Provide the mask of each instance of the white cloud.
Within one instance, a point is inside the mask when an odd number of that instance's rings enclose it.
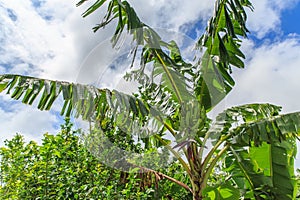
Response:
[[[5,54],[1,54],[1,62],[10,62],[16,59],[21,59],[24,63],[38,64],[47,57],[51,49],[47,49],[49,46],[50,41],[47,41],[47,37],[49,38],[50,35],[47,36],[48,32],[42,29],[48,24],[37,15],[37,13],[32,11],[33,9],[29,1],[23,1],[17,3],[13,1],[5,1],[5,4],[0,8],[3,14],[7,8],[12,9],[16,17],[15,21],[11,20],[7,15],[1,15],[2,26],[5,27],[4,35],[3,36],[5,39],[4,44]]]
[[[39,142],[44,133],[48,132],[53,134],[57,132],[59,128],[55,124],[59,123],[59,118],[57,118],[55,114],[48,112],[44,111],[40,111],[35,108],[20,104],[15,104],[5,98],[0,97],[1,102],[0,113],[0,120],[1,124],[0,135],[0,146],[4,145],[3,144],[4,140],[12,138],[17,132],[25,136],[26,141],[34,140]]]
[[[70,0],[65,2],[53,1],[47,1],[38,8],[34,8],[30,0],[25,0],[21,2],[13,1],[6,1],[2,3],[1,12],[6,14],[0,16],[2,22],[1,26],[4,27],[4,32],[0,36],[3,41],[2,46],[4,52],[1,56],[1,63],[8,64],[7,68],[8,72],[18,72],[24,74],[26,71],[18,71],[14,65],[16,60],[22,63],[31,64],[31,69],[27,71],[30,75],[65,80],[73,80],[76,75],[80,61],[78,54],[81,44],[84,40],[84,37],[76,38],[76,35],[81,32],[87,32],[86,36],[93,39],[91,31],[88,22],[84,27],[82,18],[80,15],[81,9],[75,9],[75,1]],[[16,17],[15,22],[10,18],[6,10],[8,9],[12,10]],[[49,20],[44,16],[50,16]]]
[[[235,74],[236,85],[233,91],[227,99],[228,102],[232,102],[232,104],[239,104],[247,102],[268,102],[284,106],[284,111],[289,112],[297,110],[300,110],[300,105],[298,100],[300,97],[300,81],[299,83],[300,69],[298,66],[300,65],[300,43],[298,38],[288,38],[280,42],[265,44],[256,49],[250,45],[247,49],[246,54],[251,58],[247,61],[246,70],[242,70],[236,73]]]
[[[38,8],[34,8],[30,0],[25,0],[21,2],[11,1],[2,2],[1,12],[7,14],[1,15],[2,25],[5,30],[0,37],[5,39],[3,46],[5,53],[1,55],[1,62],[11,62],[18,59],[25,63],[17,63],[20,65],[31,64],[26,71],[21,67],[12,67],[9,72],[28,73],[42,77],[55,79],[75,81],[78,73],[80,64],[93,48],[110,36],[113,27],[110,26],[96,34],[92,33],[91,29],[100,19],[99,12],[83,20],[80,15],[84,10],[88,4],[78,8],[75,7],[77,0],[70,0],[62,2],[57,0],[43,1]],[[193,2],[189,1],[184,2],[177,0],[173,1],[159,0],[155,0],[147,1],[133,1],[131,2],[143,21],[155,27],[170,28],[178,31],[183,25],[192,24],[198,20],[203,18],[207,18],[212,12],[213,2],[209,0]],[[291,0],[283,2],[278,0],[271,2],[267,0],[254,0],[253,3],[256,9],[254,13],[249,13],[249,26],[252,31],[259,31],[258,35],[263,36],[269,31],[275,29],[280,23],[279,13],[282,10],[292,6],[297,0]],[[5,8],[11,9],[16,16],[17,20],[11,20]],[[44,19],[48,17],[49,21]]]
[[[252,12],[248,10],[247,12],[248,18],[248,26],[251,32],[255,33],[258,38],[263,38],[267,34],[272,31],[274,31],[280,34],[281,30],[280,23],[281,25],[280,13],[284,10],[293,8],[299,1],[300,0],[288,0],[284,1],[280,0],[253,0],[251,1],[254,7],[254,12]]]
[[[209,0],[193,1],[185,1],[185,2],[178,0],[169,1],[165,0],[158,0],[160,1],[154,0],[149,1],[143,0],[145,1],[130,1],[134,8],[136,8],[136,11],[143,21],[151,26],[163,28],[169,28],[178,31],[181,26],[185,24],[189,24],[196,21],[208,18],[212,12],[213,4],[214,6],[214,1]]]

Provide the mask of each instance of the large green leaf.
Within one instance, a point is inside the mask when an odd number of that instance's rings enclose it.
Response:
[[[240,194],[239,190],[231,185],[231,183],[227,182],[213,187],[207,187],[203,192],[205,197],[204,200],[239,200],[240,198]]]
[[[196,81],[195,93],[199,99],[202,105],[208,110],[209,110],[222,100],[227,94],[230,89],[229,85],[224,82],[225,81],[223,76],[221,72],[218,70],[217,65],[209,53],[206,51],[202,57],[201,70],[197,80]]]
[[[60,81],[55,81],[18,75],[0,75],[0,83],[2,86],[2,92],[6,89],[8,94],[10,94],[13,99],[20,100],[24,103],[30,105],[36,102],[39,110],[49,110],[60,94],[63,100],[63,106],[61,112],[61,114],[69,117],[73,111],[73,114],[77,117],[81,117],[85,120],[98,121],[104,120],[106,118],[112,118],[112,120],[116,120],[118,116],[122,114],[124,116],[123,121],[126,117],[128,118],[144,120],[148,116],[150,111],[149,107],[136,97],[119,92],[114,90],[112,91],[105,89],[99,89],[92,86],[71,83]]]
[[[259,199],[267,199],[290,200],[295,198],[296,190],[296,184],[294,172],[294,160],[296,153],[296,149],[295,140],[291,139],[286,141],[269,144],[265,143],[258,147],[254,146],[247,148],[236,146],[231,147],[229,151],[225,156],[227,171],[233,179],[245,197]]]
[[[300,112],[279,115],[281,107],[269,104],[248,104],[250,105],[245,105],[231,108],[226,110],[217,116],[216,121],[214,125],[210,131],[210,138],[214,141],[220,140],[221,136],[228,136],[227,140],[234,144],[244,146],[248,146],[252,144],[253,141],[255,146],[259,146],[262,142],[266,142],[270,143],[275,142],[279,142],[287,138],[292,137],[298,137],[300,134]]]
[[[37,107],[41,110],[49,110],[59,95],[62,94],[64,105],[61,111],[61,115],[70,116],[71,111],[76,111],[75,115],[79,117],[80,116],[86,119],[90,119],[95,113],[96,104],[95,99],[99,98],[104,95],[104,97],[109,90],[100,90],[91,86],[85,86],[78,84],[69,83],[60,81],[53,81],[44,79],[40,79],[26,76],[14,75],[0,75],[0,81],[1,85],[5,85],[2,91],[6,89],[8,94],[10,94],[13,99],[20,100],[24,103],[30,105],[37,101]]]

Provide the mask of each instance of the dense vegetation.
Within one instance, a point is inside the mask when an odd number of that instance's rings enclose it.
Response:
[[[0,178],[1,182],[0,195],[0,199],[71,199],[106,199],[108,200],[115,199],[189,199],[192,197],[190,193],[176,184],[165,180],[160,181],[159,184],[151,180],[152,177],[148,174],[138,173],[127,173],[108,167],[102,163],[89,152],[87,150],[80,139],[77,131],[73,131],[69,120],[66,120],[66,124],[62,126],[61,130],[57,135],[45,134],[40,145],[33,141],[25,143],[22,135],[18,134],[12,139],[5,141],[5,147],[0,148],[1,163],[1,171]],[[184,182],[188,182],[186,175],[178,163],[174,162],[164,173],[170,175],[175,175],[176,179],[180,180]]]
[[[10,74],[0,76],[0,91],[7,91],[13,98],[31,106],[35,101],[40,110],[49,110],[59,95],[64,99],[61,114],[67,117],[72,116],[91,122],[89,134],[83,134],[84,146],[105,164],[124,171],[111,175],[122,183],[121,174],[136,171],[126,175],[132,177],[124,185],[112,184],[111,198],[139,198],[131,195],[155,195],[149,198],[159,198],[173,195],[175,200],[190,194],[194,200],[211,199],[271,199],[286,200],[295,199],[297,191],[297,182],[294,170],[294,160],[296,153],[296,140],[300,135],[300,113],[280,114],[281,107],[268,104],[250,104],[228,108],[218,115],[213,123],[208,114],[215,106],[223,100],[232,89],[235,83],[231,75],[233,67],[244,68],[244,54],[240,48],[242,40],[248,33],[246,22],[247,17],[245,9],[254,9],[249,0],[216,0],[215,9],[204,34],[197,41],[195,45],[199,51],[195,56],[196,63],[182,57],[180,49],[175,41],[164,41],[154,29],[142,22],[128,1],[114,0],[97,0],[83,14],[84,18],[106,5],[107,11],[101,23],[95,27],[94,32],[110,24],[116,26],[112,38],[112,46],[118,46],[121,35],[128,34],[132,37],[132,67],[126,75],[126,80],[135,81],[139,86],[137,91],[131,94],[126,94],[119,91],[91,86]],[[18,149],[38,149],[42,154],[26,157],[20,156],[20,162],[26,168],[32,159],[35,171],[21,174],[28,177],[31,181],[21,182],[23,187],[32,182],[31,177],[51,187],[32,187],[39,188],[34,194],[39,197],[53,195],[51,183],[57,187],[65,187],[64,182],[71,180],[64,189],[59,190],[63,199],[71,195],[64,192],[73,190],[72,184],[76,184],[76,180],[87,180],[88,186],[75,187],[99,198],[102,193],[103,179],[99,180],[99,184],[88,182],[95,177],[94,172],[101,177],[106,176],[104,168],[95,159],[90,160],[95,168],[91,172],[86,159],[91,158],[83,148],[78,148],[80,158],[67,156],[76,152],[77,148],[67,153],[58,151],[54,146],[63,141],[67,144],[69,140],[62,134],[55,136],[46,135],[41,148],[34,143],[24,146],[21,136],[17,136],[13,141],[6,143],[13,151],[7,150],[14,156]],[[57,182],[59,175],[49,184],[49,173],[55,177],[66,166],[69,175],[62,178],[63,182]],[[171,187],[167,184],[176,184],[187,191],[180,190],[180,196],[169,191]],[[8,183],[19,185],[19,179],[13,182],[5,181],[3,188],[9,191]],[[147,180],[156,186],[154,191],[144,187]],[[167,180],[173,183],[165,183],[160,191],[157,185],[161,184],[162,180]],[[16,164],[16,177],[20,178],[21,169]],[[171,172],[180,165],[180,175]],[[66,165],[70,159],[75,159],[75,165]],[[43,175],[35,176],[41,167]],[[140,61],[136,62],[137,54],[140,54]],[[14,168],[6,166],[8,173]],[[83,4],[87,0],[81,0],[77,5]],[[169,158],[172,154],[176,162]],[[15,149],[14,144],[21,145]],[[139,178],[141,183],[135,185]]]

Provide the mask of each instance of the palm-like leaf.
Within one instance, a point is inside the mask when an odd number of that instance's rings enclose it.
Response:
[[[269,104],[248,104],[246,105],[238,106],[227,109],[221,113],[216,117],[216,121],[210,131],[210,138],[214,141],[218,141],[222,135],[224,136],[229,134],[232,129],[236,128],[241,125],[246,123],[247,124],[252,123],[254,124],[259,121],[265,119],[270,119],[270,117],[278,116],[280,111],[281,111],[281,107],[275,105]]]
[[[281,107],[270,104],[248,104],[250,105],[245,105],[231,108],[226,110],[217,116],[217,120],[214,127],[211,131],[211,138],[217,141],[221,139],[222,136],[228,136],[227,141],[230,141],[230,143],[239,145],[244,146],[249,146],[253,142],[255,146],[259,146],[263,142],[271,143],[274,142],[281,142],[281,141],[291,137],[294,138],[299,136],[300,132],[300,112],[285,114],[279,114]]]
[[[252,8],[250,1],[230,0],[217,0],[215,6],[215,11],[214,16],[210,19],[204,35],[199,38],[197,45],[200,48],[206,47],[205,53],[201,59],[200,58],[199,65],[198,76],[196,76],[195,91],[197,95],[202,101],[206,109],[210,109],[223,99],[232,88],[234,84],[234,81],[230,75],[232,66],[240,68],[244,67],[244,63],[241,59],[245,58],[244,54],[239,50],[241,41],[238,37],[246,37],[248,31],[245,25],[246,21],[246,14],[244,7]]]
[[[233,135],[232,142],[233,143],[241,145],[250,145],[252,141],[256,147],[262,144],[262,142],[269,142],[267,143],[280,142],[290,137],[294,138],[300,136],[300,112],[295,112],[297,113],[293,113],[275,116],[268,119],[262,119],[255,122],[245,123],[239,126],[231,131],[232,135]]]
[[[99,89],[92,86],[88,86],[79,84],[69,83],[61,81],[55,81],[25,76],[15,75],[0,75],[0,92],[7,91],[13,99],[20,100],[26,104],[32,104],[36,101],[38,103],[37,107],[41,110],[49,110],[60,94],[63,100],[63,106],[61,112],[62,115],[69,117],[73,111],[74,117],[80,117],[85,120],[96,121],[100,122],[106,119],[110,119],[116,123],[118,119],[123,122],[130,118],[132,120],[137,120],[142,123],[145,121],[146,117],[154,116],[162,120],[162,116],[157,117],[160,113],[154,107],[150,107],[134,96],[125,94],[114,90],[112,91],[105,89]],[[124,117],[121,120],[120,117]]]
[[[94,123],[98,127],[104,130],[108,123],[112,124],[111,129],[115,129],[117,127],[127,132],[126,134],[131,136],[135,134],[150,148],[153,146],[162,146],[161,140],[168,144],[168,141],[161,138],[160,137],[165,134],[166,130],[164,126],[166,119],[165,115],[157,109],[155,105],[146,104],[137,97],[119,92],[115,90],[101,89],[91,86],[71,83],[60,81],[54,81],[50,80],[18,75],[0,75],[0,92],[6,91],[13,99],[20,100],[24,103],[30,105],[36,102],[39,110],[49,110],[53,104],[61,94],[63,101],[63,106],[61,110],[61,115],[68,117],[72,114],[77,118],[81,117],[83,120],[87,120]],[[159,140],[155,139],[159,136]]]
[[[224,151],[227,149],[225,156],[226,164],[226,171],[230,174],[238,188],[247,193],[242,195],[249,195],[258,199],[293,199],[296,189],[296,184],[294,178],[294,167],[293,165],[296,152],[295,140],[300,136],[300,113],[294,113],[279,115],[281,108],[277,106],[269,104],[250,104],[227,109],[218,116],[214,129],[210,131],[210,135],[216,145],[215,147],[221,145],[223,140],[226,144]],[[204,165],[209,162],[206,158]],[[217,159],[213,158],[212,164]],[[219,154],[217,157],[220,158]]]
[[[96,127],[100,127],[103,134],[106,129],[107,122],[112,124],[108,133],[118,130],[126,130],[126,135],[133,136],[132,133],[137,133],[139,138],[145,145],[145,149],[149,149],[154,147],[169,146],[169,141],[161,137],[166,133],[165,123],[165,118],[163,114],[153,106],[145,104],[137,97],[119,92],[114,90],[100,89],[90,86],[70,83],[17,75],[0,75],[0,92],[6,91],[13,99],[20,100],[26,104],[38,103],[38,109],[43,110],[49,110],[60,94],[63,98],[64,104],[60,113],[68,118],[73,111],[74,117],[81,117],[82,119],[91,121],[96,123]],[[106,137],[104,141],[88,141],[89,145],[101,145],[101,142],[107,141]],[[188,168],[182,159],[178,154],[178,158],[183,164],[188,171]],[[147,126],[151,127],[150,131]]]

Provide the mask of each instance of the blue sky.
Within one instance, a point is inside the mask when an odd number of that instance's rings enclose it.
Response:
[[[109,44],[105,43],[113,28],[109,27],[95,35],[92,30],[93,25],[99,22],[98,16],[94,15],[83,20],[80,15],[86,7],[85,5],[79,8],[74,7],[77,1],[71,0],[60,1],[54,0],[32,1],[28,0],[16,1],[0,1],[0,73],[7,73],[28,74],[44,78],[71,81],[77,81],[82,71],[82,64],[86,58],[97,45],[109,48]],[[300,83],[299,79],[300,73],[300,28],[299,24],[300,16],[300,0],[252,0],[255,12],[248,12],[248,25],[251,35],[248,39],[243,41],[242,47],[247,57],[245,70],[235,70],[234,75],[236,82],[236,86],[232,92],[221,105],[220,110],[235,105],[258,102],[268,102],[283,106],[283,112],[289,112],[300,111]],[[185,1],[175,0],[171,1],[163,0],[143,0],[135,1],[131,0],[132,4],[143,21],[152,26],[164,29],[169,29],[185,34],[193,39],[204,31],[200,28],[192,30],[188,27],[195,24],[200,25],[212,14],[213,1],[209,0],[191,1]],[[45,131],[55,133],[63,119],[54,114],[60,107],[56,105],[53,112],[42,112],[30,107],[11,101],[6,95],[0,95],[0,102],[0,142],[18,132],[23,134],[29,139],[39,139]],[[110,77],[105,77],[101,80],[111,86],[123,85],[118,82],[112,82]],[[98,74],[92,71],[90,74],[94,82],[97,78]],[[300,168],[300,153],[296,165]],[[120,78],[120,72],[115,74],[115,78]],[[108,61],[102,57],[101,63]]]
[[[282,19],[281,26],[284,33],[284,34],[295,33],[300,33],[300,28],[299,24],[300,16],[300,3],[297,3],[295,7],[291,9],[285,10],[287,11],[283,11],[282,15]]]

